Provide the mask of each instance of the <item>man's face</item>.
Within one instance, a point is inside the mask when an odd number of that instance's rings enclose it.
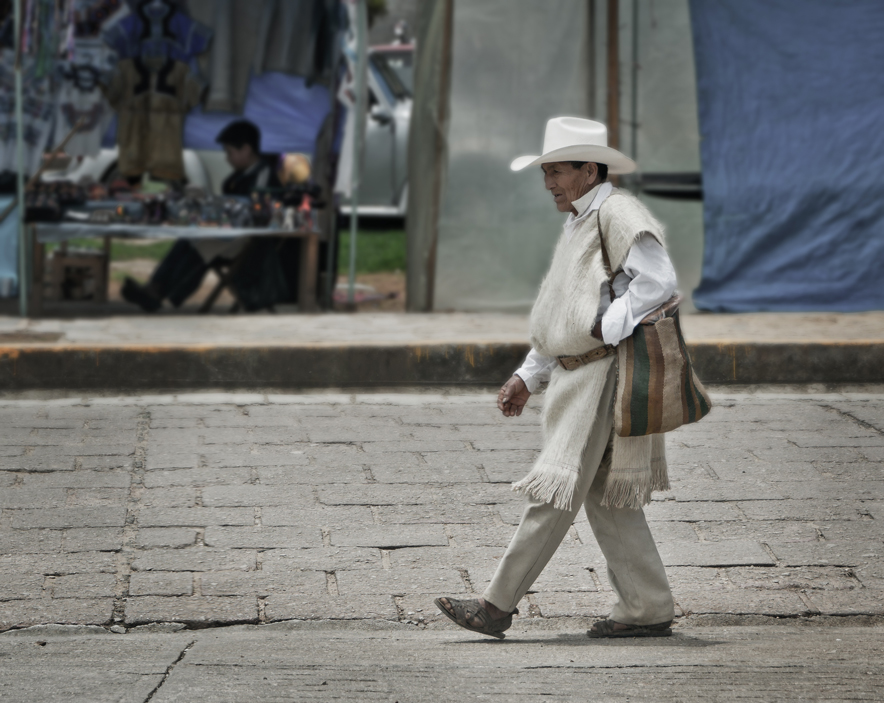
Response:
[[[584,164],[581,168],[575,169],[570,162],[556,162],[541,165],[544,175],[544,186],[552,193],[557,209],[561,212],[573,212],[572,202],[577,200],[591,190],[598,172],[598,166],[593,163]]]
[[[249,167],[253,162],[255,157],[254,152],[251,146],[247,144],[238,147],[228,144],[223,145],[226,156],[228,162],[234,170],[243,170]]]

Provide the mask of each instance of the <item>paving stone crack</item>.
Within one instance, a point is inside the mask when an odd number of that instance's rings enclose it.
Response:
[[[149,703],[164,684],[169,677],[174,668],[183,660],[187,653],[195,644],[197,640],[193,640],[185,647],[183,649],[177,658],[167,668],[161,680],[154,689],[150,691],[143,703]]]
[[[466,568],[458,568],[457,571],[458,571],[466,589],[466,591],[471,593],[476,592],[468,571]]]
[[[572,667],[564,665],[538,665],[521,667],[526,670],[540,670],[544,669],[561,670],[594,670],[598,669],[609,670],[629,670],[636,669],[640,670],[691,669],[723,669],[734,668],[730,665],[705,663],[699,664],[682,663],[674,664],[649,664],[643,663],[632,665],[627,664],[621,665],[581,665]],[[802,670],[808,668],[803,665],[790,666],[777,664],[770,667],[778,669],[786,668]]]
[[[760,544],[762,548],[770,557],[776,565],[780,565],[780,560],[778,559],[773,551],[767,543],[761,542]],[[727,565],[720,565],[723,566],[729,566]],[[755,564],[751,565],[755,567]]]
[[[130,473],[130,483],[126,503],[126,510],[121,547],[117,555],[112,622],[119,623],[125,621],[125,610],[128,597],[132,566],[136,550],[138,530],[138,517],[145,488],[144,483],[144,476],[146,468],[151,416],[149,411],[145,410],[138,415],[136,426],[136,436],[134,456]]]
[[[884,430],[881,429],[857,417],[851,413],[830,405],[825,404],[821,404],[818,406],[835,413],[847,419],[864,428],[872,431],[880,435],[884,435]]]

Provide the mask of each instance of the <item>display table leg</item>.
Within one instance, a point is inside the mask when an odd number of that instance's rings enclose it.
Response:
[[[111,247],[111,237],[105,235],[103,248],[104,254],[104,259],[102,265],[102,276],[96,288],[96,301],[100,303],[105,303],[109,300],[110,286],[110,269]]]
[[[317,235],[308,235],[301,238],[301,247],[299,281],[298,304],[300,312],[314,312],[317,308],[316,293],[317,283],[319,242]]]
[[[41,317],[43,313],[44,281],[45,253],[45,245],[37,241],[36,230],[35,226],[28,226],[28,232],[32,244],[33,258],[29,306],[29,316],[33,318]]]

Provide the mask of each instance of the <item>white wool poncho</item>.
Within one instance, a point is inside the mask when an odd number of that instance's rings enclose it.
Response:
[[[605,344],[591,334],[598,312],[606,277],[599,241],[598,221],[600,217],[612,268],[615,272],[623,265],[631,247],[642,233],[649,233],[663,245],[663,228],[637,198],[615,188],[604,202],[598,214],[586,218],[569,239],[564,232],[557,245],[550,268],[543,281],[531,314],[530,327],[532,345],[541,354],[548,356],[580,355]],[[569,371],[557,366],[552,373],[542,414],[543,450],[529,474],[513,486],[515,490],[564,510],[570,509],[585,447],[594,428],[602,393],[614,356],[610,356]],[[614,435],[612,467],[606,482],[603,506],[639,508],[650,501],[652,491],[669,489],[663,435],[624,438]]]

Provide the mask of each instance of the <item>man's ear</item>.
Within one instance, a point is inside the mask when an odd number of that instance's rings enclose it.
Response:
[[[591,183],[593,181],[598,177],[598,165],[593,162],[586,162],[585,166],[587,169],[587,174]]]

